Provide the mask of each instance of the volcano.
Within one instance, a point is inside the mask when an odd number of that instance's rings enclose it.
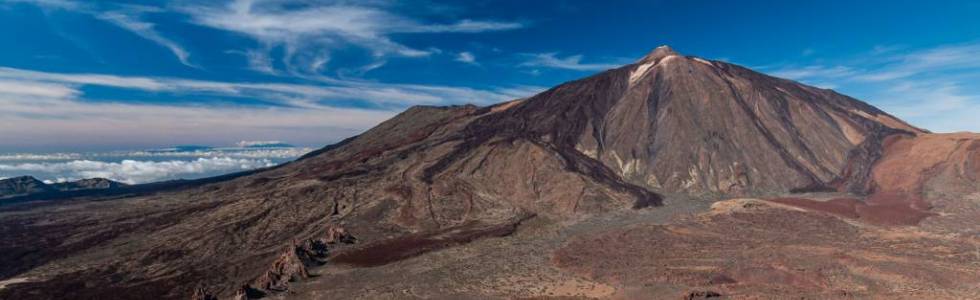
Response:
[[[631,64],[557,86],[531,97],[488,106],[413,107],[370,130],[277,167],[219,181],[138,195],[17,205],[0,210],[0,299],[79,299],[114,298],[210,299],[278,297],[317,298],[513,298],[517,297],[630,298],[735,295],[763,297],[881,295],[899,286],[930,288],[937,293],[918,296],[967,296],[980,278],[977,265],[952,266],[970,260],[971,251],[980,241],[949,239],[980,227],[967,221],[980,214],[980,139],[974,134],[931,134],[849,96],[756,72],[730,63],[682,55],[663,45]],[[872,276],[878,272],[911,272],[907,279]],[[917,237],[913,242],[901,243],[902,237]]]

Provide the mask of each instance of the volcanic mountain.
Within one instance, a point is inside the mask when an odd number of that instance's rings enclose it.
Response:
[[[0,198],[12,196],[23,195],[50,191],[55,190],[43,182],[33,177],[26,176],[12,178],[0,179]]]
[[[95,178],[83,179],[75,181],[47,184],[31,176],[22,176],[13,178],[0,179],[0,204],[5,203],[7,198],[30,195],[41,193],[51,193],[90,190],[114,189],[127,185],[104,178]]]
[[[848,226],[913,225],[934,214],[925,194],[927,179],[894,178],[895,169],[942,173],[959,188],[955,196],[976,194],[980,140],[970,133],[959,137],[929,134],[863,102],[831,91],[761,74],[736,65],[679,54],[661,46],[634,63],[560,85],[534,96],[490,106],[414,107],[368,131],[278,167],[212,183],[132,197],[42,205],[20,205],[0,211],[0,299],[110,298],[221,299],[296,295],[301,298],[537,297],[550,295],[580,297],[629,297],[639,286],[671,293],[709,284],[691,278],[709,277],[729,291],[751,290],[767,280],[744,266],[725,275],[724,266],[706,265],[704,271],[671,276],[670,258],[655,262],[659,269],[631,269],[632,262],[615,259],[637,255],[636,262],[669,254],[702,261],[718,262],[707,238],[730,244],[726,230],[745,228],[746,240],[765,244],[765,235],[782,236],[794,220],[850,234],[843,237],[861,236]],[[904,169],[928,147],[920,144],[943,145],[952,155],[927,155],[934,162]],[[690,215],[708,210],[711,202],[734,197],[766,198],[772,201],[739,200],[740,209],[719,201],[707,218]],[[615,230],[636,225],[646,236],[619,242],[610,236],[631,236]],[[800,282],[787,279],[775,290],[793,295],[802,290]],[[692,217],[672,232],[655,225],[684,216]],[[811,196],[818,192],[850,197],[830,203]],[[552,289],[515,289],[532,281]],[[975,208],[951,197],[947,205]],[[637,281],[630,271],[656,275]],[[901,222],[851,223],[900,218]],[[703,251],[684,247],[704,243]],[[947,284],[977,279],[967,276]],[[758,218],[746,223],[731,218]],[[696,291],[690,297],[717,292]]]

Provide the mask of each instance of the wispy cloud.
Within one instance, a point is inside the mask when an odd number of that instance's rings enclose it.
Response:
[[[268,82],[229,82],[194,80],[178,78],[55,73],[0,67],[0,133],[6,147],[42,147],[46,145],[90,145],[97,142],[91,138],[96,135],[105,140],[126,141],[135,145],[193,143],[232,142],[249,138],[288,138],[308,144],[320,144],[358,133],[390,117],[408,105],[423,104],[438,105],[460,103],[487,104],[529,96],[544,89],[539,87],[523,86],[504,87],[487,90],[450,86],[385,83],[335,79],[321,85]],[[133,99],[86,99],[82,89],[87,86],[98,86],[178,95],[189,105],[149,104]],[[237,97],[279,102],[277,106],[246,106],[192,100],[211,98],[210,96]],[[333,106],[335,100],[372,102],[382,108],[368,109]]]
[[[869,81],[884,81],[900,79],[936,72],[947,74],[963,71],[968,72],[976,72],[980,67],[980,44],[948,45],[919,50],[900,51],[895,47],[878,46],[866,54],[851,60],[847,60],[835,65],[824,65],[783,66],[776,68],[765,68],[771,74],[782,77],[796,80],[817,79],[839,79]]]
[[[247,49],[249,50],[232,50],[226,51],[226,53],[237,54],[241,55],[246,58],[246,61],[249,69],[261,73],[272,75],[277,75],[278,73],[275,68],[271,57],[267,50]]]
[[[477,65],[476,59],[474,55],[470,52],[468,52],[464,51],[457,54],[455,61],[456,61],[468,64]]]
[[[287,5],[278,1],[237,0],[223,5],[184,5],[178,9],[191,17],[192,22],[200,25],[241,34],[260,42],[263,46],[260,50],[267,52],[276,47],[282,47],[286,52],[282,60],[289,67],[310,66],[302,71],[317,73],[322,65],[317,61],[323,61],[330,50],[352,45],[368,50],[378,63],[388,56],[417,57],[429,56],[433,51],[408,46],[393,40],[390,35],[410,33],[471,33],[508,30],[522,28],[524,23],[465,19],[445,24],[432,24],[390,12],[375,3],[365,2],[357,4],[349,2],[308,3],[304,5]],[[311,51],[321,51],[315,55],[298,55]]]
[[[189,61],[190,54],[180,45],[174,41],[163,36],[155,30],[155,24],[144,21],[141,17],[143,14],[153,12],[161,12],[158,8],[143,6],[128,6],[123,9],[98,13],[95,15],[98,19],[106,21],[166,48],[173,53],[176,58],[183,64],[190,67],[200,68]]]
[[[65,0],[6,0],[7,3],[24,3],[29,4],[36,5],[43,8],[56,9],[77,10],[81,10],[85,7],[80,3],[75,1]]]
[[[806,66],[794,68],[788,68],[776,70],[769,74],[779,77],[792,79],[796,80],[813,79],[817,78],[821,79],[832,78],[842,78],[851,76],[857,73],[849,67],[841,66],[833,66],[831,67],[815,65],[813,66]]]
[[[879,91],[874,92],[874,96],[886,110],[926,128],[938,132],[973,131],[980,131],[980,123],[977,118],[980,114],[980,91],[966,82],[948,78],[935,78],[929,79],[919,78],[914,80],[891,80],[883,81]],[[973,80],[980,80],[980,75]]]
[[[879,68],[870,70],[865,74],[857,77],[857,79],[871,81],[883,81],[907,78],[932,72],[948,73],[960,71],[974,72],[980,69],[980,44],[966,44],[964,45],[947,45],[924,50],[893,54],[881,58],[884,62],[884,66]]]
[[[108,10],[104,10],[92,3],[63,0],[8,0],[12,3],[23,3],[32,4],[45,9],[52,9],[63,10],[90,15],[95,18],[116,26],[157,44],[169,50],[183,64],[190,67],[200,68],[190,62],[190,53],[183,47],[173,40],[163,36],[155,29],[156,24],[144,20],[143,15],[151,13],[160,13],[164,11],[158,7],[139,5],[120,5]]]
[[[0,93],[9,95],[9,96],[32,97],[59,98],[69,98],[79,94],[79,91],[70,87],[58,84],[41,83],[18,80],[0,79]]]
[[[794,65],[762,68],[767,72],[776,76],[797,80],[823,87],[834,88],[862,98],[916,125],[933,131],[944,132],[969,130],[980,131],[980,123],[976,120],[980,112],[980,89],[976,84],[980,78],[980,42],[967,44],[943,45],[922,49],[911,49],[899,47],[878,46],[864,54],[844,60],[821,60],[825,63],[809,65]]]
[[[70,160],[77,159],[81,157],[81,155],[77,153],[9,153],[5,154],[0,154],[0,161],[38,161],[61,160]]]
[[[285,83],[226,82],[160,77],[121,76],[103,74],[65,73],[55,73],[0,67],[0,80],[6,80],[5,85],[10,86],[10,90],[0,90],[0,94],[9,93],[30,93],[53,94],[48,96],[67,97],[81,92],[71,86],[88,85],[161,92],[213,94],[232,97],[265,97],[289,106],[312,108],[330,106],[330,100],[359,100],[397,107],[420,104],[430,105],[460,103],[489,104],[529,95],[515,95],[499,91],[512,90],[507,88],[484,90],[465,87],[387,83],[353,80],[343,80],[324,78],[329,85],[312,85]],[[32,84],[18,85],[18,82],[32,82]]]
[[[563,58],[559,57],[557,53],[551,53],[527,54],[528,60],[518,65],[524,67],[538,67],[562,69],[581,71],[599,71],[614,68],[620,66],[620,64],[610,63],[582,63],[583,55],[571,55]]]
[[[119,102],[98,101],[94,102],[74,98],[52,97],[25,97],[21,94],[0,93],[0,136],[4,137],[3,147],[10,149],[49,149],[53,147],[114,147],[149,146],[165,144],[198,143],[229,143],[248,138],[269,138],[288,137],[304,144],[319,145],[356,134],[394,115],[395,110],[374,110],[350,108],[318,107],[314,109],[285,107],[249,107],[202,105],[175,106],[162,104],[134,104]],[[115,144],[123,141],[125,145]]]

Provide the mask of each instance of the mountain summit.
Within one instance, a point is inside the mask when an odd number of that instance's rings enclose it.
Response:
[[[669,56],[680,55],[667,45],[663,45],[656,48],[640,59],[635,63],[643,63],[656,61],[665,57]]]
[[[733,64],[682,55],[663,45],[634,63],[557,86],[531,97],[490,106],[414,107],[360,135],[311,153],[290,164],[217,183],[122,200],[66,205],[56,212],[63,217],[50,219],[44,208],[3,218],[1,253],[17,253],[0,259],[5,267],[0,278],[31,278],[0,290],[1,298],[141,297],[209,299],[214,296],[248,298],[288,289],[296,281],[310,276],[308,268],[322,264],[361,268],[392,264],[430,251],[470,243],[485,237],[505,236],[530,223],[529,228],[563,228],[587,217],[640,209],[655,211],[687,206],[688,199],[721,199],[729,197],[773,197],[801,191],[832,191],[868,194],[882,189],[872,170],[891,140],[913,138],[927,133],[863,102],[831,91],[761,74]],[[33,236],[14,233],[29,225]]]

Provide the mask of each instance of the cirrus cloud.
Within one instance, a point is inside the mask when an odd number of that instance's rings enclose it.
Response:
[[[619,67],[623,63],[582,63],[584,55],[571,55],[563,58],[558,56],[558,53],[552,52],[548,53],[527,54],[528,59],[519,65],[523,67],[539,67],[570,70],[581,71],[600,71]]]
[[[523,28],[525,24],[518,22],[464,19],[449,23],[430,23],[393,13],[377,3],[333,1],[292,5],[280,1],[236,0],[225,4],[213,5],[192,4],[178,7],[178,10],[189,16],[192,22],[199,25],[240,34],[259,42],[262,48],[245,50],[248,54],[249,64],[258,71],[270,73],[271,49],[281,46],[285,51],[281,60],[290,72],[318,73],[329,58],[329,51],[351,45],[368,50],[375,60],[367,66],[382,66],[386,56],[417,57],[429,56],[438,50],[415,48],[395,41],[391,36],[397,34],[449,33],[473,33],[511,30]]]
[[[809,65],[770,66],[761,68],[773,75],[800,81],[822,87],[838,89],[844,92],[867,100],[873,104],[917,126],[937,132],[970,131],[980,131],[980,123],[976,120],[980,112],[980,88],[974,83],[980,80],[980,44],[975,42],[963,44],[939,45],[929,48],[913,49],[891,46],[878,46],[865,53],[849,59],[835,60],[821,59],[822,63]]]
[[[321,85],[268,82],[248,83],[193,80],[177,78],[119,76],[100,74],[53,73],[0,67],[0,136],[4,137],[3,146],[13,148],[41,148],[59,145],[92,146],[104,144],[106,140],[125,141],[133,146],[151,146],[163,144],[205,143],[230,143],[253,138],[273,139],[286,138],[307,145],[320,145],[356,134],[392,116],[406,106],[422,104],[435,105],[463,103],[487,104],[529,96],[543,89],[538,87],[518,86],[484,90],[462,87],[408,84],[391,84],[366,81],[336,80]],[[180,95],[188,104],[147,103],[109,99],[84,99],[83,87],[94,86]],[[203,100],[214,96],[260,99],[277,103],[273,106],[232,105]],[[354,99],[380,106],[373,108],[341,107],[333,106],[333,102]]]
[[[162,35],[155,29],[156,24],[144,20],[144,15],[154,13],[161,13],[165,11],[160,8],[151,6],[129,4],[115,5],[110,9],[100,7],[98,2],[86,2],[63,0],[6,0],[10,3],[24,3],[34,5],[49,10],[62,10],[89,15],[97,19],[108,23],[135,34],[140,37],[155,43],[169,50],[182,64],[191,67],[200,68],[190,62],[190,53],[182,46],[173,40]]]

